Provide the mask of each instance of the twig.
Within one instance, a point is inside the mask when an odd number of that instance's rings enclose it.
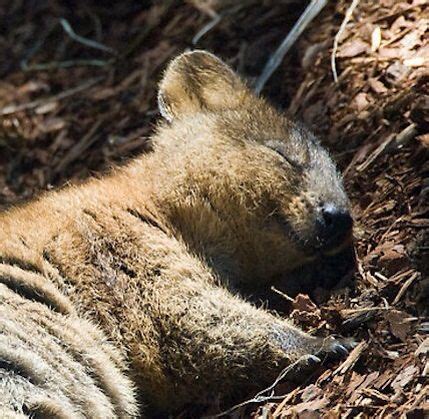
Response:
[[[75,33],[71,26],[67,20],[62,17],[59,21],[64,31],[68,34],[70,38],[88,47],[100,50],[109,53],[113,55],[117,55],[115,50],[100,43],[87,38],[81,36]]]
[[[95,122],[89,130],[82,138],[79,142],[75,144],[58,164],[54,170],[56,174],[64,171],[67,166],[77,158],[82,155],[85,150],[98,138],[94,135],[105,120],[105,117],[101,117]]]
[[[261,75],[258,79],[255,86],[255,92],[259,94],[268,80],[281,63],[285,55],[308,25],[320,12],[324,8],[327,3],[327,0],[312,0],[289,33],[285,38],[281,44],[268,61],[263,70]]]
[[[345,316],[347,315],[360,314],[369,312],[373,311],[377,311],[390,310],[390,308],[382,307],[363,307],[365,308],[347,309],[341,310],[341,314]]]
[[[102,67],[107,65],[111,63],[111,61],[102,60],[94,59],[78,59],[74,60],[58,61],[53,61],[44,63],[36,64],[28,64],[22,60],[21,65],[22,70],[26,72],[35,71],[40,71],[51,70],[61,68],[79,67],[86,66]]]
[[[26,72],[33,71],[42,71],[63,68],[67,68],[79,66],[91,66],[102,67],[113,62],[113,59],[109,60],[91,59],[81,59],[58,61],[53,61],[37,64],[28,64],[28,62],[40,49],[44,44],[51,33],[55,29],[56,25],[50,27],[46,33],[42,37],[30,50],[28,54],[21,60],[20,65],[21,69]],[[59,22],[66,33],[71,39],[88,47],[104,51],[116,56],[117,52],[111,48],[100,43],[78,35],[73,30],[67,20],[61,18]]]
[[[406,145],[410,141],[417,135],[417,127],[415,123],[412,123],[398,133],[389,135],[368,157],[365,162],[356,167],[357,171],[361,172],[367,169],[378,157],[394,151]]]
[[[410,286],[419,275],[416,271],[402,286],[392,303],[392,305],[396,305],[400,300]]]
[[[362,354],[368,347],[368,343],[364,341],[362,341],[351,351],[348,357],[333,373],[333,375],[341,374],[341,375],[348,371],[349,369],[353,367],[358,360]]]
[[[345,30],[346,26],[350,19],[352,15],[360,0],[353,0],[351,4],[347,10],[343,21],[334,39],[333,48],[331,56],[331,66],[334,79],[335,83],[338,83],[338,78],[336,66],[336,57],[339,41]]]
[[[136,49],[140,47],[140,46],[152,32],[154,30],[160,27],[161,22],[165,15],[176,2],[173,0],[165,0],[163,1],[156,2],[156,7],[150,8],[145,24],[135,38],[131,40],[129,44],[125,50],[121,51],[119,59],[123,60],[133,54]]]
[[[228,415],[239,408],[252,403],[259,403],[276,400],[281,400],[288,396],[287,394],[276,396],[273,395],[273,390],[278,383],[286,377],[289,372],[299,365],[307,361],[313,357],[312,355],[305,355],[300,358],[292,364],[282,370],[282,371],[271,385],[257,393],[253,398],[240,403],[234,406],[227,410],[217,414],[205,417],[204,419],[212,419],[217,418]],[[268,395],[263,394],[268,392],[272,392]]]
[[[391,13],[386,14],[379,17],[376,13],[375,15],[376,19],[374,20],[369,19],[367,23],[378,23],[384,20],[391,19],[393,19],[401,15],[404,15],[410,11],[416,8],[420,8],[424,6],[424,2],[416,2],[416,4],[408,6],[409,7],[401,8]]]
[[[53,31],[55,29],[56,25],[51,25],[42,35],[37,41],[30,49],[25,55],[20,62],[20,66],[23,71],[25,71],[29,67],[28,62],[41,48],[43,46],[47,39]]]
[[[393,145],[395,150],[402,147],[406,145],[417,135],[418,131],[417,126],[415,123],[411,123],[399,133],[397,135],[395,138],[395,141]]]
[[[222,18],[221,15],[215,14],[211,21],[210,21],[199,30],[195,35],[192,40],[192,44],[195,46],[199,41],[200,39],[217,25],[218,25]]]
[[[221,22],[223,18],[229,15],[235,15],[245,7],[241,2],[237,2],[237,4],[233,6],[226,9],[222,10],[218,13],[209,7],[208,8],[204,7],[196,7],[204,13],[213,19],[203,26],[194,36],[191,43],[195,46],[201,39],[205,35]]]
[[[304,391],[301,389],[297,388],[295,389],[286,395],[286,396],[278,405],[275,411],[273,412],[272,417],[273,418],[277,418],[281,413],[286,404],[294,397],[298,394],[298,393]]]
[[[288,301],[290,302],[294,302],[295,300],[285,293],[279,290],[273,286],[272,285],[271,290],[278,294],[284,298]]]
[[[60,100],[78,93],[91,87],[97,84],[104,79],[104,75],[96,78],[93,78],[79,85],[47,98],[38,99],[30,102],[18,105],[9,105],[1,109],[0,110],[0,116],[8,115],[25,110],[33,109],[43,104],[44,104]]]

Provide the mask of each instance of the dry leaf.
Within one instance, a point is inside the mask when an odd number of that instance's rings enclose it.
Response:
[[[421,44],[421,32],[416,30],[411,32],[406,35],[401,39],[400,43],[404,48],[408,49],[412,49],[416,47],[417,45]]]
[[[417,356],[422,354],[425,355],[429,353],[429,338],[426,338],[419,346],[415,352],[416,357]]]
[[[387,68],[386,73],[386,78],[393,83],[398,83],[403,81],[408,75],[410,70],[409,67],[408,67],[404,65],[399,62],[395,62]]]
[[[318,418],[319,416],[318,414],[314,416],[310,413],[315,413],[319,411],[325,407],[329,404],[329,399],[325,397],[323,398],[297,404],[287,411],[287,413],[298,414],[300,418]],[[305,412],[305,416],[303,415]]]
[[[421,56],[417,56],[412,58],[404,60],[403,62],[405,66],[412,67],[419,67],[424,65],[425,63],[425,58]]]
[[[320,388],[313,384],[309,384],[304,390],[301,396],[302,401],[304,402],[308,402],[317,398],[323,395],[323,391]]]
[[[393,381],[391,385],[392,388],[397,391],[402,390],[416,377],[419,375],[419,370],[416,366],[412,365],[411,365],[407,367],[406,367],[402,370],[401,370],[397,376]]]
[[[368,83],[371,88],[374,92],[379,94],[386,93],[388,90],[384,84],[380,81],[374,78],[370,78],[369,80],[368,78]]]
[[[354,99],[354,104],[355,104],[357,109],[359,112],[367,108],[370,103],[368,99],[368,95],[366,93],[362,92],[359,92]]]
[[[429,148],[429,134],[424,134],[416,137],[418,141],[420,141],[421,144],[427,148]]]
[[[339,53],[338,54],[339,57],[346,58],[351,58],[361,54],[367,51],[368,47],[368,44],[360,39],[356,39],[352,41],[347,43],[342,46]]]
[[[371,35],[371,51],[374,52],[378,50],[380,46],[382,37],[381,34],[381,30],[380,26],[376,25]]]
[[[318,308],[313,302],[308,295],[304,294],[298,294],[295,298],[293,303],[292,305],[294,309],[301,311],[313,312],[318,311]]]
[[[308,296],[309,295],[299,294],[295,299],[292,305],[294,309],[290,315],[293,320],[299,323],[304,323],[311,326],[315,326],[319,324],[320,320],[320,311],[316,305],[315,305]]]
[[[385,316],[386,319],[389,323],[390,329],[392,334],[400,340],[405,341],[408,334],[411,330],[411,324],[405,320],[410,317],[404,312],[397,310],[392,310],[387,312]]]

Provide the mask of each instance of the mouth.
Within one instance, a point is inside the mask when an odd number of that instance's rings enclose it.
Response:
[[[341,241],[329,242],[323,242],[316,239],[316,243],[313,241],[308,241],[303,239],[299,237],[296,233],[292,235],[292,240],[297,244],[301,251],[310,256],[332,256],[338,254],[353,243],[353,235],[351,230]]]
[[[280,224],[282,229],[286,234],[289,240],[295,243],[299,250],[308,256],[332,256],[340,252],[353,243],[353,224],[351,221],[346,229],[333,235],[328,236],[319,232],[306,237],[300,232],[293,228],[291,224],[286,220],[279,217],[276,219]]]
[[[333,256],[342,251],[353,243],[353,233],[351,229],[350,231],[344,238],[340,243],[333,244],[330,246],[325,247],[321,252],[322,255]]]

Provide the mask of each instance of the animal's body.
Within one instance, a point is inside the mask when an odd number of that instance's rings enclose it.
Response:
[[[142,414],[136,399],[149,403],[148,411],[173,411],[189,404],[203,404],[214,397],[227,402],[270,383],[283,368],[303,356],[342,349],[338,340],[313,337],[265,310],[256,308],[239,296],[239,290],[270,283],[274,276],[284,274],[326,252],[334,252],[350,239],[351,227],[347,198],[332,160],[310,133],[289,121],[260,98],[256,97],[221,60],[210,54],[199,51],[178,56],[169,66],[160,85],[159,106],[167,122],[161,125],[153,138],[154,150],[105,177],[45,195],[27,204],[0,214],[0,416],[18,417],[35,414],[51,417],[124,417]]]

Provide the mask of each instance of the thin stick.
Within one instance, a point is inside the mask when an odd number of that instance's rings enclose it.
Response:
[[[22,62],[21,67],[24,72],[39,71],[53,70],[62,68],[81,67],[85,66],[102,67],[110,64],[113,61],[109,61],[94,59],[78,59],[74,60],[58,61],[53,61],[44,63],[27,65],[29,64]]]
[[[290,302],[294,302],[295,300],[285,293],[279,290],[273,286],[272,285],[271,290],[274,292],[278,294],[284,298],[288,301]]]
[[[349,369],[353,367],[364,351],[368,348],[368,344],[366,341],[362,341],[352,350],[347,358],[333,373],[333,375],[341,374],[341,375],[348,371]]]
[[[410,286],[419,275],[416,271],[402,286],[392,303],[392,305],[396,305],[400,300]]]
[[[89,130],[82,138],[79,142],[74,145],[59,163],[54,170],[54,173],[57,174],[63,172],[69,164],[81,156],[86,149],[91,146],[93,142],[97,140],[97,136],[95,136],[100,127],[105,120],[105,117],[100,117],[92,126]]]
[[[217,25],[218,25],[221,20],[222,17],[220,15],[216,14],[212,19],[212,20],[202,27],[195,35],[192,40],[192,44],[195,46],[200,40],[200,39]]]
[[[220,13],[215,12],[214,10],[204,8],[200,8],[197,6],[202,12],[206,14],[213,19],[210,21],[200,29],[192,39],[192,44],[195,46],[201,39],[204,36],[216,26],[220,23],[223,18],[228,15],[234,15],[242,9],[243,9],[244,5],[237,2],[238,4],[225,10]]]
[[[353,0],[351,4],[347,10],[343,21],[334,39],[333,48],[331,56],[331,67],[335,83],[338,83],[338,78],[336,66],[336,57],[339,41],[345,30],[347,24],[350,20],[355,9],[359,3],[360,0]]]
[[[62,17],[59,21],[64,30],[69,36],[69,37],[78,42],[88,47],[100,50],[115,55],[117,55],[116,51],[111,48],[92,40],[81,36],[75,33],[71,26],[67,20]]]
[[[25,110],[33,109],[41,105],[63,99],[78,93],[91,87],[95,85],[105,78],[104,76],[99,76],[101,77],[93,78],[79,85],[67,90],[63,91],[58,94],[51,96],[47,98],[38,99],[33,101],[18,105],[9,105],[1,109],[0,110],[0,116],[8,115]]]
[[[268,61],[261,75],[258,79],[255,86],[255,92],[259,94],[268,80],[281,63],[285,55],[308,25],[320,12],[324,8],[327,3],[327,0],[312,0],[289,33],[285,38],[281,44]]]
[[[253,398],[240,403],[234,406],[227,410],[215,415],[205,417],[204,419],[211,419],[220,417],[228,415],[237,409],[246,405],[253,403],[258,403],[275,400],[282,400],[288,395],[286,394],[278,396],[274,396],[273,390],[278,383],[287,376],[289,372],[299,365],[309,360],[313,359],[317,359],[318,363],[321,360],[312,355],[304,355],[296,361],[287,367],[283,369],[274,382],[268,387],[262,390],[256,394]],[[263,394],[269,392],[271,393],[265,396]]]

